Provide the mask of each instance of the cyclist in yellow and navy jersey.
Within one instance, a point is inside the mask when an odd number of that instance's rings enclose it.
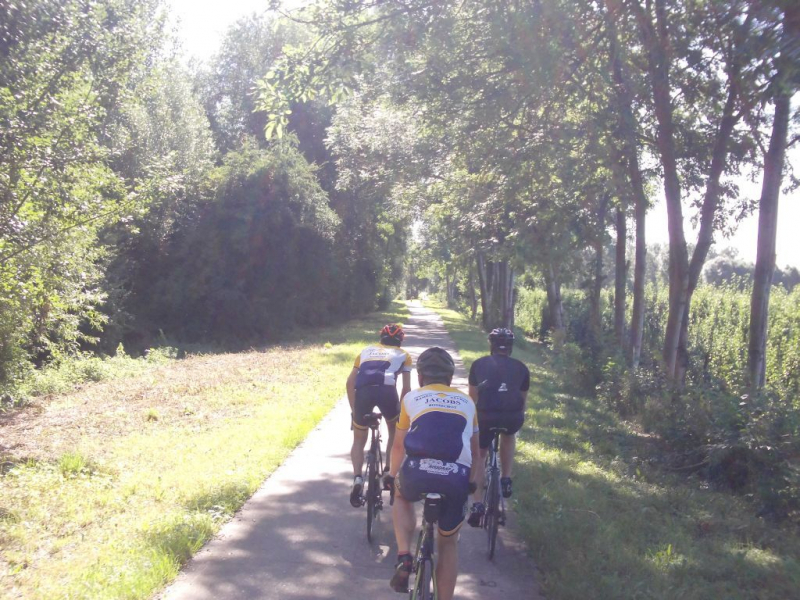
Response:
[[[406,351],[400,348],[404,335],[402,327],[396,324],[388,324],[380,331],[380,344],[367,346],[356,358],[353,369],[346,382],[347,393],[352,412],[353,442],[351,449],[351,457],[354,473],[354,479],[350,495],[351,506],[362,507],[361,494],[363,486],[362,472],[365,446],[368,438],[368,428],[363,418],[377,406],[382,414],[387,426],[388,434],[386,460],[389,465],[395,430],[395,423],[400,413],[400,400],[410,389],[410,374],[412,366],[412,359]],[[398,373],[402,378],[402,392],[399,398],[396,386]]]
[[[457,533],[464,521],[468,496],[474,485],[476,473],[471,458],[478,453],[478,425],[476,407],[469,396],[450,386],[455,369],[452,357],[442,348],[434,347],[423,352],[416,361],[420,388],[406,394],[402,401],[390,470],[384,480],[385,486],[395,485],[396,494],[393,509],[393,518],[398,550],[398,564],[389,585],[397,592],[406,592],[412,564],[410,546],[416,523],[413,504],[427,493],[440,493],[443,497],[438,526],[436,577],[437,597],[441,600],[452,600],[458,571]]]

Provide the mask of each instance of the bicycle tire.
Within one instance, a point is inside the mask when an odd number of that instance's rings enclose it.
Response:
[[[436,596],[433,564],[431,559],[427,558],[419,563],[415,580],[415,584],[411,594],[411,600],[435,600]]]
[[[494,468],[489,472],[489,483],[487,490],[486,517],[485,515],[484,525],[487,530],[487,548],[489,561],[493,559],[495,552],[499,525],[500,495],[498,474]]]
[[[368,453],[367,468],[367,488],[366,493],[367,515],[367,540],[372,543],[373,525],[375,514],[376,505],[375,472],[375,457],[373,452]]]

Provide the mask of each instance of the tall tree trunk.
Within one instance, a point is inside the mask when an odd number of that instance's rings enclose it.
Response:
[[[488,277],[486,266],[486,262],[482,253],[478,252],[476,255],[476,263],[480,292],[480,298],[482,314],[482,323],[485,327],[489,304]]]
[[[624,158],[634,204],[635,240],[635,252],[633,302],[629,347],[630,351],[629,361],[632,369],[637,369],[640,360],[643,338],[646,262],[645,218],[649,203],[645,192],[644,181],[639,164],[637,134],[637,121],[633,111],[633,97],[626,73],[626,65],[620,51],[615,21],[620,18],[622,8],[620,0],[609,0],[606,22],[609,40],[610,68],[615,85],[616,106],[619,112],[619,124],[622,140],[622,154]]]
[[[770,293],[775,262],[778,207],[787,141],[789,120],[791,112],[791,97],[794,90],[788,79],[788,74],[792,69],[788,50],[792,37],[800,35],[800,7],[793,5],[784,12],[783,50],[778,60],[778,71],[774,82],[775,108],[771,138],[765,158],[761,197],[759,203],[759,216],[757,254],[751,303],[748,352],[748,382],[751,390],[756,391],[765,385],[766,349]]]
[[[468,285],[469,297],[471,313],[471,318],[473,321],[476,319],[477,311],[477,297],[475,287],[475,282],[474,280],[475,276],[472,269],[468,267]]]
[[[617,207],[616,218],[616,237],[615,260],[615,285],[614,308],[614,327],[615,339],[619,348],[624,350],[624,336],[625,324],[627,267],[626,259],[627,225],[625,207],[621,205]]]
[[[728,92],[719,127],[716,134],[711,163],[701,210],[700,225],[697,242],[689,264],[687,301],[682,320],[679,339],[675,380],[680,383],[684,382],[689,363],[688,344],[688,330],[692,296],[698,284],[710,248],[713,243],[714,223],[722,190],[720,180],[727,164],[728,146],[734,128],[739,119],[735,111],[740,89],[739,79],[741,70],[741,60],[738,49],[749,30],[753,15],[749,13],[740,30],[732,50],[733,54],[728,75]]]
[[[655,0],[656,26],[652,22],[651,17],[638,2],[631,3],[639,25],[643,46],[647,50],[649,70],[656,118],[658,123],[656,144],[664,174],[664,187],[668,220],[669,246],[669,310],[662,354],[667,376],[675,383],[677,358],[682,321],[688,300],[689,276],[688,253],[684,236],[680,181],[678,174],[672,106],[670,94],[667,15],[665,0]]]
[[[598,229],[593,241],[595,256],[593,279],[589,300],[590,306],[589,320],[590,332],[590,343],[594,352],[599,349],[602,337],[602,317],[601,298],[603,282],[603,269],[606,215],[609,199],[609,195],[603,195],[599,201],[596,213],[596,225]]]
[[[554,346],[559,347],[563,344],[566,338],[566,333],[563,316],[563,306],[561,294],[560,283],[557,271],[552,264],[548,264],[544,272],[548,304],[548,309],[552,331],[552,337]]]
[[[509,327],[513,321],[513,269],[508,265],[508,261],[487,261],[484,255],[479,252],[476,257],[481,295],[482,317],[483,328],[488,331],[497,327]]]
[[[504,289],[504,300],[502,309],[503,311],[503,322],[505,327],[512,328],[514,324],[515,300],[516,300],[515,289],[515,276],[513,267],[507,265]]]
[[[637,201],[634,208],[635,236],[635,253],[632,314],[630,336],[630,365],[633,370],[638,369],[642,349],[644,333],[645,291],[646,263],[646,237],[645,239],[647,205],[643,202]]]
[[[667,208],[670,251],[669,260],[669,311],[663,349],[663,358],[667,375],[677,385],[683,385],[688,361],[687,345],[690,302],[713,238],[714,223],[721,188],[720,178],[727,164],[728,144],[735,125],[740,117],[735,111],[739,90],[738,84],[741,62],[738,50],[747,37],[752,19],[749,14],[734,38],[727,73],[728,95],[716,135],[701,213],[701,224],[698,242],[690,264],[683,227],[681,187],[678,172],[669,73],[670,58],[669,53],[670,43],[666,0],[654,0],[656,24],[638,2],[631,3],[640,29],[643,44],[647,51],[655,114],[658,124],[656,143],[664,173],[664,188]]]

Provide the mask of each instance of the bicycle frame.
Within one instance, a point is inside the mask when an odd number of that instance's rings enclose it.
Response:
[[[486,509],[483,526],[487,531],[487,541],[488,559],[493,559],[495,553],[498,528],[505,512],[504,500],[500,492],[500,470],[498,462],[499,442],[499,435],[502,430],[493,430],[493,436],[486,462],[487,482],[484,498],[484,505]]]
[[[422,528],[418,538],[412,570],[415,574],[415,582],[409,593],[410,600],[434,600],[438,598],[434,559],[434,547],[435,525],[438,520],[442,495],[434,493],[427,493],[425,497]]]
[[[369,450],[366,457],[364,479],[366,483],[366,493],[363,497],[363,501],[367,506],[367,541],[372,542],[373,521],[383,506],[382,495],[382,486],[380,480],[383,470],[383,457],[381,447],[380,423],[381,415],[373,412],[366,420],[371,431],[371,441]]]

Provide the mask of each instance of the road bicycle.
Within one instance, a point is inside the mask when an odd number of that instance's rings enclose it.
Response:
[[[381,446],[380,424],[382,415],[378,413],[370,413],[364,416],[364,421],[371,431],[371,438],[370,447],[366,457],[364,481],[366,482],[366,491],[361,501],[367,505],[367,538],[370,543],[373,538],[373,525],[378,513],[383,507],[381,476],[384,470],[383,456]]]
[[[483,521],[483,526],[487,533],[487,547],[489,560],[493,559],[495,552],[499,525],[505,525],[505,501],[501,494],[500,478],[501,474],[498,462],[498,456],[499,434],[506,431],[500,428],[496,429],[491,429],[493,436],[486,462],[486,471],[487,481],[484,493],[484,499],[485,513]]]
[[[424,495],[423,523],[418,539],[411,572],[415,574],[414,586],[409,590],[409,600],[436,600],[438,596],[436,590],[436,580],[434,560],[434,547],[435,525],[439,518],[443,496],[437,493],[428,493]]]

